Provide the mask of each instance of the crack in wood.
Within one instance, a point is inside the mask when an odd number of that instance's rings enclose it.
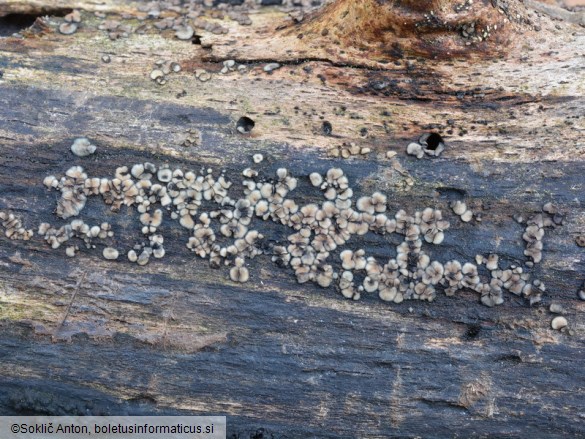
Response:
[[[169,342],[168,337],[168,328],[169,320],[174,319],[174,311],[176,300],[177,293],[173,293],[171,296],[171,299],[168,310],[163,311],[163,326],[161,340],[162,348],[165,349],[167,348],[167,343]]]
[[[81,276],[78,280],[74,288],[74,291],[71,298],[62,320],[59,326],[55,332],[56,332],[62,329],[66,320],[69,315],[72,305],[82,284],[85,279],[87,271],[83,271]]]

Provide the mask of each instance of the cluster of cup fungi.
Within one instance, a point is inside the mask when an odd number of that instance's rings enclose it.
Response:
[[[223,174],[216,177],[211,169],[200,172],[143,163],[116,168],[114,179],[89,177],[81,166],[71,167],[62,177],[48,176],[43,180],[46,187],[62,192],[55,213],[62,219],[80,216],[88,196],[100,196],[116,212],[123,205],[136,207],[146,242],[125,252],[129,262],[145,265],[153,258],[164,258],[164,239],[159,229],[167,216],[191,232],[186,247],[216,268],[227,266],[233,282],[246,282],[251,278],[245,261],[267,252],[278,266],[292,268],[299,283],[313,282],[324,288],[334,285],[345,298],[357,300],[364,294],[377,294],[381,300],[397,303],[410,299],[433,301],[439,288],[449,297],[462,290],[472,290],[479,294],[481,303],[489,307],[503,303],[503,291],[528,298],[531,304],[539,301],[546,286],[517,265],[502,267],[498,254],[476,255],[475,263],[451,260],[444,263],[434,260],[425,252],[423,245],[441,246],[450,224],[441,210],[428,207],[411,215],[403,210],[389,215],[387,197],[379,192],[355,199],[347,177],[341,168],[330,168],[325,175],[313,173],[308,176],[309,182],[323,193],[324,202],[301,205],[287,196],[297,187],[298,179],[286,168],[279,168],[274,179],[261,179],[257,170],[248,168],[243,171],[244,197],[234,200],[228,195],[232,183]],[[98,241],[105,242],[102,254],[106,260],[118,260],[122,252],[110,244],[115,235],[109,222],[91,225],[78,218],[59,228],[43,222],[37,231],[54,250],[73,239],[81,240],[87,248],[95,248]],[[526,225],[524,232],[526,268],[541,262],[545,230],[562,224],[563,216],[548,202],[539,213],[527,219],[516,217],[517,221]],[[361,236],[370,232],[381,235],[398,234],[404,239],[396,248],[396,257],[381,262],[363,250],[343,248],[354,235]],[[196,36],[189,19],[196,19],[201,11],[188,10],[183,18],[177,11],[178,18],[162,18],[153,25],[157,30],[174,29],[176,39],[191,40]],[[405,152],[420,159],[426,156],[438,156],[446,149],[443,140],[437,133],[425,133],[419,140],[408,145]],[[285,243],[268,247],[261,244],[264,236],[252,227],[256,220],[276,222],[293,230]],[[21,220],[11,212],[0,211],[0,223],[7,238],[30,240],[34,233],[24,227]],[[168,75],[182,70],[178,63],[158,62],[149,75],[152,80],[163,86]],[[345,143],[332,149],[330,155],[344,158],[368,154],[370,150],[351,143]],[[77,32],[82,17],[76,9],[65,17],[58,31],[68,35]],[[474,214],[464,201],[455,201],[449,206],[459,220],[466,223],[474,220]],[[108,21],[99,26],[113,39],[130,34],[130,29],[115,21]],[[97,149],[86,138],[75,140],[70,150],[79,157],[91,156]],[[159,19],[160,7],[155,1],[141,7],[142,19]],[[247,67],[227,59],[220,73],[245,72]],[[251,119],[245,117],[238,120],[237,131],[243,134],[249,133],[255,125]],[[556,317],[551,324],[555,330],[567,326],[565,317]],[[66,245],[66,256],[74,257],[79,250],[79,245]],[[476,31],[471,27],[461,29],[463,37],[472,38]],[[263,68],[268,74],[282,66],[276,63],[270,63]],[[341,269],[337,271],[330,262],[337,251]],[[196,76],[203,82],[210,78],[209,73],[198,71]],[[216,207],[208,212],[199,212],[205,202]],[[259,165],[264,159],[258,153],[252,161]],[[478,272],[482,265],[489,274],[486,278]],[[208,29],[214,33],[226,33],[225,28]],[[197,21],[198,27],[213,26],[203,21]],[[585,301],[585,287],[579,291],[579,297]],[[242,15],[241,24],[249,24],[248,16]],[[233,13],[230,18],[240,21],[240,15]]]
[[[299,283],[313,282],[324,288],[334,285],[345,298],[357,300],[364,294],[377,294],[381,300],[397,303],[410,299],[433,301],[439,288],[450,297],[463,289],[479,293],[481,303],[489,307],[503,303],[503,290],[529,299],[530,303],[537,303],[545,289],[544,284],[517,265],[502,267],[497,254],[477,255],[475,263],[451,260],[444,263],[431,259],[422,245],[441,246],[450,224],[442,211],[431,207],[409,214],[404,209],[389,215],[387,195],[377,192],[355,199],[348,177],[341,168],[331,168],[324,175],[315,172],[304,178],[324,196],[321,203],[298,204],[289,194],[296,188],[299,180],[286,168],[277,169],[275,178],[260,178],[258,170],[248,167],[243,172],[243,197],[232,199],[228,193],[233,184],[223,173],[215,176],[211,169],[196,171],[155,165],[147,162],[117,168],[113,178],[89,177],[81,166],[73,166],[61,177],[49,176],[44,179],[44,185],[61,193],[55,213],[63,219],[79,216],[89,196],[99,196],[116,212],[124,205],[136,207],[146,242],[125,252],[127,260],[144,266],[152,259],[165,257],[164,238],[159,230],[166,216],[191,232],[186,246],[200,258],[207,259],[213,268],[229,267],[229,277],[236,282],[247,282],[251,277],[245,262],[267,252],[277,266],[292,268]],[[78,219],[58,229],[43,222],[38,232],[55,249],[72,238],[81,238],[87,247],[95,247],[97,240],[111,240],[114,234],[109,223],[91,226]],[[540,262],[544,229],[562,223],[562,216],[549,202],[542,212],[526,220],[525,241],[528,267]],[[362,236],[370,232],[382,235],[397,234],[404,238],[396,247],[396,256],[382,262],[362,250],[343,247],[354,236]],[[269,245],[261,243],[264,237],[253,225],[257,220],[272,221],[292,229],[287,241]],[[452,211],[464,222],[470,222],[474,215],[463,201],[451,203]],[[86,140],[77,140],[71,150],[80,156],[96,151]],[[124,252],[104,243],[103,257],[115,261]],[[79,247],[69,246],[66,251],[67,256],[74,256]],[[263,162],[262,154],[253,156],[254,165]],[[487,277],[479,272],[482,264],[489,273]],[[330,262],[338,257],[338,264]]]
[[[13,213],[5,211],[0,211],[0,224],[4,230],[4,233],[7,238],[14,240],[30,240],[34,234],[34,231],[31,229],[26,229],[23,224],[21,219]]]

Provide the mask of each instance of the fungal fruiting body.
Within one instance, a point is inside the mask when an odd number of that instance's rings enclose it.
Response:
[[[66,255],[69,257],[73,257],[75,256],[78,249],[76,246],[68,246],[66,249]]]
[[[556,330],[560,330],[566,327],[567,327],[568,323],[566,318],[561,316],[556,316],[558,317],[553,318],[551,322],[551,325],[552,329]]]
[[[333,157],[337,157],[348,158],[354,155],[365,155],[371,152],[371,149],[367,147],[360,147],[359,145],[349,142],[345,142],[340,145],[332,147],[329,151],[329,155]]]
[[[95,248],[95,240],[105,240],[114,236],[114,234],[109,223],[105,222],[100,225],[91,226],[78,219],[77,219],[57,229],[46,223],[41,223],[38,230],[38,234],[54,249],[58,248],[63,244],[71,239],[76,238],[81,239],[85,244],[87,248]],[[72,258],[78,250],[77,246],[68,246],[65,253]]]
[[[419,143],[415,143],[413,142],[408,145],[406,150],[407,154],[412,155],[419,159],[421,159],[424,155],[424,151],[422,147]]]
[[[282,66],[278,63],[269,63],[264,66],[263,70],[268,73],[272,73],[275,70],[279,69]]]
[[[64,35],[70,35],[76,32],[81,21],[81,15],[79,10],[74,10],[68,14],[64,18],[64,22],[59,25],[59,32]]]
[[[77,138],[73,143],[70,148],[73,153],[74,154],[79,157],[86,157],[96,152],[96,146],[92,144],[87,138]]]
[[[526,243],[524,254],[530,258],[533,263],[538,263],[542,260],[543,240],[545,233],[545,228],[553,228],[563,223],[564,218],[551,203],[546,203],[542,209],[543,213],[536,214],[527,219],[524,233],[522,237]]]
[[[8,238],[15,240],[29,240],[34,234],[33,230],[27,229],[23,226],[21,219],[13,213],[5,211],[0,211],[0,223],[4,231],[4,235]]]
[[[110,247],[106,247],[105,249],[104,247],[103,254],[104,258],[110,260],[115,260],[118,258],[119,254],[118,250],[117,250],[114,248]]]
[[[549,306],[549,310],[551,313],[558,314],[562,314],[566,311],[564,309],[561,305],[554,303]]]
[[[190,40],[194,35],[194,31],[192,27],[188,25],[184,26],[180,26],[176,28],[175,35],[179,40]]]
[[[236,70],[236,61],[234,60],[225,60],[223,63],[223,67],[220,72],[222,74],[226,74],[228,73]]]
[[[235,282],[239,282],[243,283],[248,281],[249,275],[248,269],[244,265],[244,259],[240,258],[236,258],[235,265],[230,271],[230,276],[231,280]]]
[[[244,283],[251,277],[245,262],[267,251],[278,266],[292,268],[299,283],[312,282],[324,288],[334,285],[344,297],[357,301],[365,294],[376,294],[382,300],[397,303],[411,299],[433,301],[441,289],[450,297],[463,289],[475,291],[484,305],[493,306],[503,303],[503,290],[528,298],[531,303],[538,301],[545,288],[542,282],[534,279],[520,267],[512,265],[505,269],[497,254],[476,257],[476,263],[453,260],[444,263],[430,258],[424,245],[441,245],[450,226],[440,209],[429,207],[412,214],[402,210],[389,214],[387,196],[380,192],[361,196],[355,201],[348,177],[341,168],[331,168],[324,174],[314,172],[308,175],[309,183],[322,192],[323,201],[300,205],[289,196],[299,183],[287,168],[279,168],[273,178],[260,177],[251,167],[243,171],[243,196],[233,200],[228,193],[233,184],[223,174],[215,175],[211,169],[198,172],[145,162],[117,168],[113,179],[88,177],[81,167],[71,167],[61,179],[50,175],[43,181],[47,187],[61,192],[56,214],[64,218],[80,214],[88,196],[99,196],[116,212],[123,204],[137,209],[145,240],[127,252],[128,261],[145,266],[151,259],[165,257],[164,239],[159,230],[165,219],[175,220],[191,234],[185,246],[197,256],[208,260],[212,268],[229,267],[229,276],[234,282]],[[81,220],[76,220],[58,229],[43,223],[38,231],[54,249],[72,238],[80,238],[90,247],[95,247],[93,239],[108,239],[113,235],[108,224],[89,226]],[[361,236],[371,232],[380,235],[397,234],[403,239],[396,247],[396,256],[381,262],[361,249],[350,249],[345,246],[352,236]],[[256,224],[259,220],[276,222],[293,230],[284,242],[266,246]],[[530,230],[524,231],[530,239],[537,241],[542,238],[541,228],[548,224],[545,215],[530,220]],[[473,215],[464,201],[455,201],[450,207],[462,222],[469,221]],[[105,259],[117,259],[120,253],[109,245],[103,252]],[[484,265],[491,275],[483,278],[477,265]],[[216,206],[204,212],[200,211],[204,202]],[[75,254],[77,247],[65,250],[68,255]],[[254,161],[260,163],[263,157],[255,156]]]
[[[419,159],[422,159],[426,155],[437,157],[444,151],[445,147],[444,141],[440,135],[436,133],[425,133],[420,138],[418,142],[412,142],[408,144],[406,150],[407,154],[414,156]]]
[[[155,82],[159,85],[164,85],[167,81],[167,76],[172,73],[177,73],[181,71],[181,67],[179,63],[173,61],[157,60],[155,65],[149,76],[151,80]],[[178,34],[181,31],[177,31]],[[187,35],[187,33],[184,34]]]
[[[451,203],[451,207],[454,213],[460,217],[461,221],[466,222],[470,222],[473,217],[473,212],[469,209],[467,207],[466,203],[458,200]]]

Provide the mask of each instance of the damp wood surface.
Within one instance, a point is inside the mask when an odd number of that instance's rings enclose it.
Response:
[[[221,36],[198,29],[202,45],[178,40],[171,29],[110,40],[94,13],[127,14],[126,21],[137,27],[137,3],[109,0],[105,2],[2,1],[0,15],[44,13],[75,7],[82,11],[80,30],[69,36],[55,30],[64,19],[55,16],[22,32],[23,37],[0,37],[0,208],[20,215],[26,228],[37,229],[40,223],[66,224],[54,214],[58,194],[41,184],[47,175],[62,175],[69,167],[81,164],[90,177],[113,177],[116,167],[146,162],[185,169],[224,171],[238,194],[243,168],[252,167],[268,178],[284,166],[301,182],[290,195],[299,204],[323,200],[320,192],[309,185],[308,174],[339,166],[347,175],[356,198],[379,190],[387,195],[390,216],[402,208],[411,214],[426,207],[441,209],[451,224],[441,245],[427,248],[432,259],[474,262],[476,255],[497,252],[504,263],[524,263],[523,227],[511,217],[538,213],[546,202],[553,202],[566,215],[564,225],[546,231],[542,262],[529,271],[547,286],[542,302],[531,307],[525,299],[505,292],[504,304],[488,309],[471,290],[448,298],[440,291],[432,303],[414,300],[392,305],[365,293],[359,301],[347,301],[332,287],[324,289],[310,283],[299,286],[291,269],[277,267],[266,254],[246,262],[251,279],[242,285],[229,280],[229,268],[214,269],[187,249],[188,232],[167,217],[161,228],[167,255],[144,266],[129,263],[124,254],[142,240],[137,211],[124,207],[116,214],[98,197],[90,197],[79,218],[90,224],[111,223],[121,256],[117,262],[103,259],[101,245],[68,258],[63,247],[53,251],[37,233],[29,242],[0,238],[0,414],[103,415],[191,414],[228,416],[228,438],[473,437],[578,437],[584,435],[585,399],[585,302],[576,298],[585,278],[585,254],[574,240],[585,233],[585,98],[585,29],[579,25],[583,12],[512,2],[524,18],[509,29],[512,38],[503,54],[473,53],[435,59],[428,54],[363,56],[350,50],[344,53],[296,32],[325,34],[322,20],[294,22],[283,9],[263,8],[250,11],[251,27],[212,18],[230,31]],[[345,246],[381,260],[396,256],[397,236],[354,236]],[[406,145],[430,130],[441,134],[448,146],[440,158],[406,156]],[[462,224],[449,208],[449,202],[463,197],[483,221]],[[254,219],[266,242],[285,242],[291,228]],[[162,87],[148,77],[160,59],[182,65]],[[344,159],[331,158],[328,152],[346,141],[370,148],[371,153]],[[83,159],[72,154],[69,147],[75,138],[88,137],[97,147],[96,153]],[[571,331],[551,330],[551,303],[562,305]],[[235,124],[242,115],[256,121],[250,136],[240,135]],[[218,73],[229,58],[247,66],[246,73]],[[190,128],[202,132],[199,145],[182,146]],[[204,68],[212,78],[202,83],[194,74]],[[270,61],[282,66],[269,74],[262,69]],[[332,134],[323,133],[323,121],[331,123]],[[265,157],[259,165],[251,160],[256,152]]]

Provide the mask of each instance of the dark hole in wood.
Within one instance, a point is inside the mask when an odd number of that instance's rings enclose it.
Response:
[[[516,364],[522,363],[522,359],[519,355],[515,354],[510,354],[508,355],[503,355],[497,358],[497,361],[516,363],[518,363]]]
[[[137,396],[129,399],[126,401],[130,403],[145,404],[156,404],[157,400],[151,396],[149,395],[141,394]]]
[[[243,134],[247,134],[251,132],[255,125],[255,123],[251,118],[244,116],[237,121],[237,126],[236,124],[237,131]]]
[[[465,337],[470,340],[474,339],[478,337],[481,330],[481,326],[478,324],[469,324],[466,332]]]
[[[201,36],[196,34],[193,36],[192,43],[192,44],[199,45],[203,44],[202,43]]]
[[[563,225],[564,221],[564,215],[558,213],[553,216],[553,222],[557,225]]]
[[[214,2],[214,6],[216,6],[223,3],[231,5],[242,5],[244,2],[244,0],[215,0]]]
[[[26,29],[32,26],[35,22],[37,18],[47,15],[62,17],[72,12],[72,9],[54,9],[52,10],[43,10],[38,13],[24,14],[20,13],[8,14],[0,18],[0,37],[7,37]]]
[[[273,437],[273,435],[266,432],[264,428],[261,428],[250,434],[250,439],[268,439]]]
[[[332,125],[330,122],[326,121],[325,120],[322,124],[322,130],[324,134],[328,136],[332,134]]]
[[[442,137],[439,134],[435,133],[430,133],[430,134],[426,140],[427,145],[427,149],[435,151],[438,147],[443,141]]]
[[[463,200],[466,195],[466,191],[462,189],[458,188],[450,187],[442,187],[435,190],[440,194],[441,198],[447,199],[448,201],[452,201]]]

